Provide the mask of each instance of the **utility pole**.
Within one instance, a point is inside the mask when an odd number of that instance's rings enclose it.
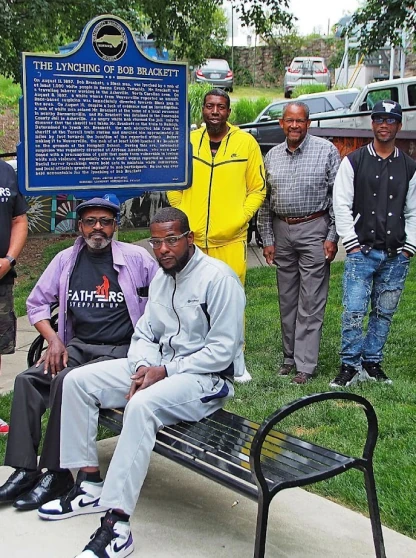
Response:
[[[231,8],[231,69],[234,75],[234,14],[234,8],[232,3]]]

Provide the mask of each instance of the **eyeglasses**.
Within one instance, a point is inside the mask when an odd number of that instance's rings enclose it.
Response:
[[[88,218],[84,218],[80,219],[80,220],[84,225],[92,228],[93,227],[99,222],[102,227],[107,227],[113,224],[115,220],[115,218],[100,217],[101,218],[89,217]]]
[[[297,119],[287,118],[283,118],[283,120],[285,123],[290,125],[295,124],[305,124],[307,121],[307,119]]]
[[[386,123],[390,125],[397,123],[398,123],[398,120],[394,118],[388,118],[376,117],[372,119],[374,123],[379,124]]]
[[[161,239],[157,238],[152,238],[148,239],[148,241],[151,247],[155,249],[160,249],[163,243],[170,247],[174,247],[178,244],[179,240],[190,233],[189,229],[188,231],[178,236],[169,236]]]

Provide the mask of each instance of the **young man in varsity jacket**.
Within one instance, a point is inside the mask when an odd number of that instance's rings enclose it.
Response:
[[[333,388],[350,386],[358,380],[372,380],[391,384],[392,382],[381,368],[383,349],[387,339],[392,319],[398,305],[408,271],[410,259],[416,251],[416,162],[395,146],[395,139],[402,126],[402,110],[399,104],[390,100],[376,102],[371,114],[374,141],[343,158],[334,186],[333,202],[337,232],[341,238],[347,252],[343,282],[343,304],[340,372],[330,384]],[[363,334],[363,323],[370,302],[370,309],[367,331]]]

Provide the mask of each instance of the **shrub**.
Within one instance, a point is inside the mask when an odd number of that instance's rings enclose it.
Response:
[[[307,94],[317,93],[325,91],[327,91],[327,87],[323,84],[310,84],[312,85],[308,85],[296,86],[294,89],[292,93],[291,98],[294,99],[300,96],[300,95]]]
[[[195,83],[189,85],[188,90],[188,94],[190,110],[190,120],[191,124],[195,124],[199,127],[202,121],[202,110],[203,100],[206,93],[210,91],[214,87],[210,84],[206,83]]]
[[[238,124],[242,124],[252,122],[257,116],[270,102],[270,100],[264,97],[262,97],[255,100],[244,98],[239,99],[236,103],[232,105],[232,111],[229,119],[231,123]]]

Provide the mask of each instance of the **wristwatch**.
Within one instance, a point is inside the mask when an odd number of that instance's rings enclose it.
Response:
[[[9,255],[7,255],[3,257],[5,258],[3,259],[7,259],[10,263],[10,266],[13,267],[16,265],[16,259]]]

